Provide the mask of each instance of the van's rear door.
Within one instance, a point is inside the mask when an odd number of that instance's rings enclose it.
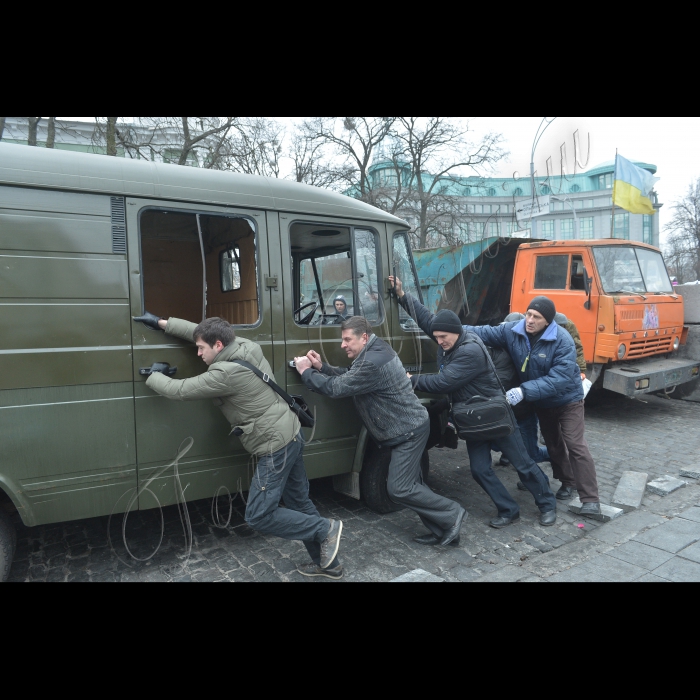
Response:
[[[269,360],[273,361],[270,303],[270,292],[263,288],[269,269],[266,214],[254,211],[166,202],[129,199],[127,203],[127,220],[130,261],[131,313],[136,317],[147,311],[162,317],[177,317],[199,324],[204,314],[204,269],[202,247],[206,264],[206,317],[224,317],[235,326],[239,335],[260,344]],[[213,401],[179,402],[160,397],[147,388],[141,372],[157,362],[165,362],[178,369],[175,379],[195,377],[207,371],[193,344],[150,330],[141,324],[133,323],[135,404],[140,496],[138,505],[142,510],[176,502],[176,494],[171,464],[188,437],[194,440],[193,448],[178,466],[187,501],[211,498],[224,486],[233,493],[247,488],[252,477],[250,458],[237,438],[230,436],[231,428]]]

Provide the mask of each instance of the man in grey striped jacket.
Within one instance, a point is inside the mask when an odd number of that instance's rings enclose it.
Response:
[[[353,317],[342,325],[342,347],[353,362],[350,368],[335,368],[323,363],[320,356],[312,350],[306,358],[297,358],[295,362],[304,384],[313,391],[335,399],[353,397],[358,412],[369,432],[382,449],[392,449],[388,486],[390,500],[416,512],[430,531],[430,544],[451,545],[459,541],[461,528],[467,514],[460,505],[434,493],[422,482],[421,461],[430,433],[430,420],[427,411],[415,394],[412,384],[398,356],[388,344],[375,336],[369,323],[364,317]]]

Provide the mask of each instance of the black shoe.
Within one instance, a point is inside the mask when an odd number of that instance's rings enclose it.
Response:
[[[517,487],[519,491],[524,492],[528,492],[528,490],[526,486],[521,482],[518,482]]]
[[[544,527],[551,527],[555,525],[557,521],[557,511],[552,511],[547,513],[542,514],[540,521],[540,525]]]
[[[447,547],[459,539],[462,527],[465,521],[468,517],[467,511],[461,508],[461,512],[455,525],[452,529],[446,532],[440,544],[443,547]]]
[[[521,515],[519,515],[511,519],[505,518],[500,517],[493,520],[489,523],[490,527],[500,530],[500,529],[504,529],[514,524],[519,523],[521,519]]]
[[[414,538],[414,542],[422,546],[436,546],[440,545],[442,540],[436,536],[432,534],[424,536]],[[456,548],[460,546],[461,542],[461,538],[459,537],[452,542],[449,546]]]
[[[321,546],[321,559],[320,568],[327,571],[337,557],[340,545],[343,529],[343,523],[340,521],[330,520],[331,527],[328,536]]]
[[[499,465],[502,467],[507,467],[511,466],[511,465],[510,461],[506,458],[502,457],[499,462]]]
[[[557,500],[564,501],[572,501],[575,497],[575,489],[563,486],[559,491],[556,496]]]
[[[330,580],[339,581],[343,579],[345,574],[344,568],[340,566],[335,569],[328,570],[324,570],[312,562],[311,564],[305,565],[298,567],[297,572],[301,575],[308,578],[325,578]]]
[[[588,504],[584,504],[582,509],[580,515],[584,517],[600,517],[602,514],[601,507],[600,503],[590,503]]]

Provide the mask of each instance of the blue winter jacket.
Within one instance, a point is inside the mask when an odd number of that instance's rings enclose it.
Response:
[[[563,407],[584,401],[584,394],[580,368],[577,363],[577,353],[575,344],[570,334],[555,323],[551,324],[533,349],[527,334],[525,321],[493,327],[465,327],[465,329],[477,335],[489,346],[503,349],[509,352],[523,382],[521,386],[527,401],[542,409]]]

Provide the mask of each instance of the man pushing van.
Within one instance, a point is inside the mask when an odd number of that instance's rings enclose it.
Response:
[[[251,485],[246,514],[246,522],[258,532],[304,543],[313,561],[310,565],[299,567],[298,572],[307,577],[323,577],[335,580],[343,579],[344,571],[337,558],[343,527],[342,522],[322,518],[309,497],[309,485],[303,458],[305,443],[299,419],[273,389],[265,386],[257,374],[237,363],[243,362],[253,365],[274,381],[272,370],[259,345],[242,338],[237,338],[234,328],[222,318],[211,318],[198,325],[174,318],[167,320],[148,313],[134,320],[150,328],[197,344],[198,354],[209,368],[202,376],[180,381],[166,376],[167,365],[154,365],[146,386],[168,399],[183,401],[214,399],[248,452],[258,458],[257,469]],[[278,507],[283,498],[286,509]]]

